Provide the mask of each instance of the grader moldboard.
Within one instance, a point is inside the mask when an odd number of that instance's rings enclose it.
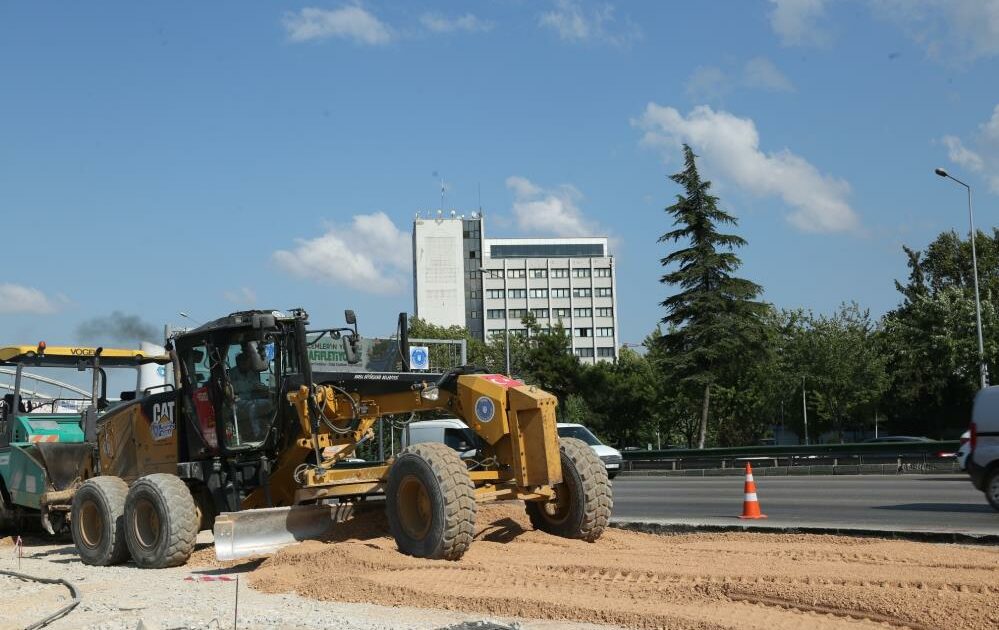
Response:
[[[139,567],[158,568],[183,564],[192,552],[197,531],[214,527],[217,557],[226,560],[268,553],[294,541],[322,538],[364,498],[381,494],[391,532],[401,552],[424,558],[457,560],[472,543],[477,502],[499,499],[522,499],[534,527],[564,537],[595,541],[607,526],[612,506],[611,490],[602,462],[582,441],[557,438],[554,396],[521,382],[466,366],[441,374],[344,370],[312,374],[308,346],[324,336],[340,341],[348,362],[356,364],[359,339],[354,313],[346,311],[348,327],[307,331],[307,313],[297,309],[287,314],[275,311],[237,312],[176,336],[170,349],[177,388],[148,395],[142,403],[107,412],[97,428],[98,475],[84,481],[72,495],[71,531],[80,557],[90,565],[111,565],[131,558]],[[444,444],[417,443],[384,462],[361,466],[343,464],[361,442],[373,439],[376,422],[387,415],[438,410],[461,418],[482,439],[476,456],[464,459]],[[408,358],[405,318],[401,315],[400,355]]]

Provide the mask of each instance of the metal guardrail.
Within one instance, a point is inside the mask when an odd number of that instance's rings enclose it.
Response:
[[[678,449],[622,452],[625,471],[655,470],[666,471],[706,471],[698,474],[726,474],[722,471],[743,469],[748,460],[760,474],[810,474],[813,468],[817,474],[857,474],[894,471],[899,472],[949,472],[958,470],[953,455],[961,444],[957,441],[924,442],[829,444],[807,446],[759,446],[701,449]],[[794,472],[807,467],[810,472]]]

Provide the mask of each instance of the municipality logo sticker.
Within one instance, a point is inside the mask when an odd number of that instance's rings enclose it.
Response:
[[[484,423],[490,422],[493,418],[495,413],[495,407],[491,398],[483,396],[476,401],[475,408],[475,413],[478,420]]]

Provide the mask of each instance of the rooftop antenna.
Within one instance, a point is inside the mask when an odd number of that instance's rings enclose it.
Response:
[[[441,211],[442,213],[445,206],[445,190],[446,192],[445,182],[443,176],[441,176]]]
[[[477,183],[478,195],[478,203],[479,213],[481,214],[482,207],[481,202],[481,182]]]

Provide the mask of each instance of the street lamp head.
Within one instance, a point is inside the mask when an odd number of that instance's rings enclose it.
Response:
[[[944,177],[948,177],[949,175],[944,169],[940,168],[936,168],[934,172],[939,176]]]

